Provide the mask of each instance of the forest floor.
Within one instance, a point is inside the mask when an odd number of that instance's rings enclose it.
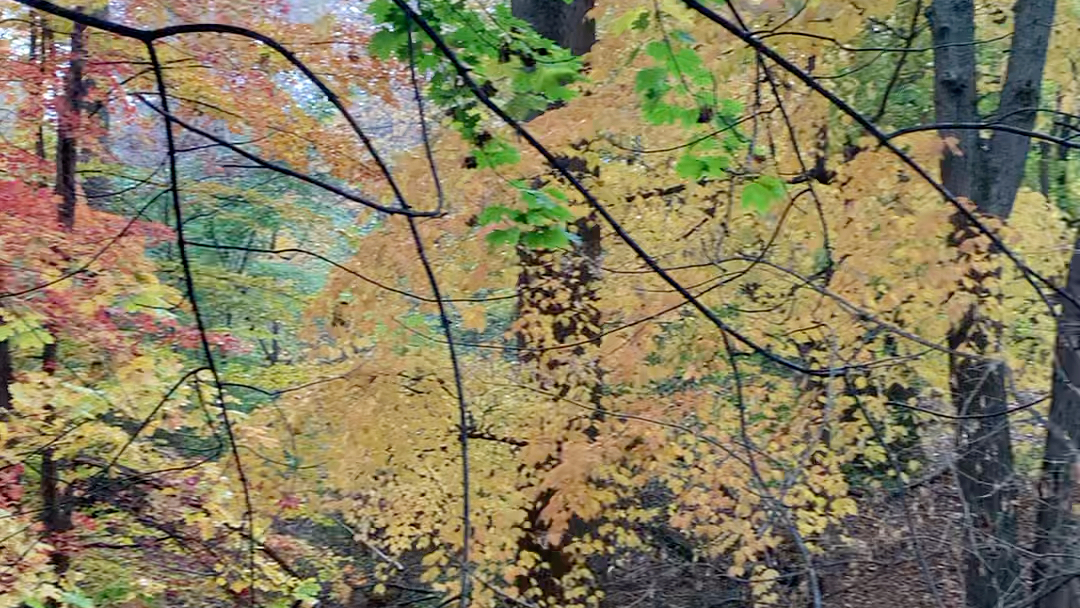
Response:
[[[955,459],[953,426],[949,425],[931,425],[921,431],[926,470],[920,475],[914,475],[905,492],[882,490],[875,496],[862,498],[863,508],[847,528],[849,539],[830,552],[821,570],[823,605],[831,607],[856,608],[951,608],[965,605],[962,573],[964,552],[962,532],[963,507],[953,468]],[[1037,500],[1032,475],[1018,477],[1018,539],[1020,547],[1031,546]],[[1038,453],[1042,448],[1040,435],[1026,432],[1024,425],[1016,425],[1013,438],[1015,452],[1022,455]]]
[[[885,491],[869,502],[849,527],[849,542],[835,552],[835,565],[826,564],[822,569],[823,605],[849,608],[949,608],[964,605],[964,597],[960,568],[962,552],[959,534],[962,511],[952,474],[945,473],[910,490],[904,497]]]

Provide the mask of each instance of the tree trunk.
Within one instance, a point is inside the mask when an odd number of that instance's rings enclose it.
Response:
[[[1038,491],[1040,501],[1036,521],[1035,554],[1040,557],[1033,572],[1033,593],[1038,598],[1037,608],[1074,608],[1079,590],[1074,577],[1077,570],[1077,560],[1071,556],[1075,551],[1076,521],[1072,514],[1072,493],[1075,482],[1074,471],[1077,439],[1080,435],[1080,371],[1080,307],[1065,301],[1059,318],[1052,383],[1052,396],[1042,470]],[[1080,299],[1080,239],[1078,239],[1072,253],[1066,292]]]
[[[595,304],[601,250],[601,232],[594,216],[577,221],[575,228],[580,240],[568,256],[557,252],[519,249],[520,264],[518,313],[519,321],[518,344],[528,348],[542,348],[595,339],[592,344],[554,351],[521,351],[520,361],[536,366],[537,381],[563,397],[580,398],[576,393],[583,388],[587,393],[585,400],[597,404],[600,393],[600,367],[597,358],[599,342],[600,313]],[[560,0],[512,0],[512,13],[531,24],[537,32],[577,55],[588,53],[595,41],[595,22],[584,15],[593,5],[593,0],[574,0],[568,4]],[[554,495],[550,490],[542,494],[527,518],[531,529],[524,534],[519,544],[519,551],[535,554],[540,562],[531,574],[548,602],[562,603],[560,578],[570,571],[570,558],[563,553],[561,544],[548,546],[543,540],[546,523],[539,518],[544,506]],[[523,593],[531,584],[529,578],[522,576],[515,582]],[[544,324],[554,324],[550,335]],[[553,345],[544,337],[549,335],[555,340]],[[580,365],[581,360],[591,360],[587,365]]]
[[[1005,369],[1002,364],[952,356],[950,360],[953,402],[959,414],[977,417],[958,423],[956,472],[967,515],[965,538],[965,583],[967,604],[973,608],[998,608],[1016,598],[1022,590],[1016,543],[1016,497],[1010,427],[1006,415]],[[953,139],[959,150],[947,149],[941,161],[942,182],[954,195],[971,199],[980,212],[1007,220],[1020,184],[1030,146],[1028,137],[998,131],[987,141],[981,141],[977,130],[944,129],[940,136]],[[935,106],[937,122],[978,122],[976,76],[974,0],[935,0],[929,12],[935,53]],[[996,120],[1028,130],[1035,123],[1031,108],[1037,107],[1055,1],[1051,0],[1026,0],[1016,3],[1013,43]],[[948,333],[949,348],[995,358],[1001,331],[1000,322],[986,315],[976,303]],[[957,288],[978,303],[1001,297],[985,284],[1001,274],[994,270],[969,275],[972,285]],[[955,232],[951,240],[955,246],[977,234],[958,213],[954,218]]]
[[[58,106],[58,134],[56,160],[56,180],[55,189],[61,199],[58,211],[58,218],[65,231],[71,231],[75,223],[76,195],[76,175],[78,160],[78,134],[81,118],[81,111],[86,92],[83,80],[83,69],[85,62],[85,26],[74,22],[70,40],[70,59],[64,85],[64,93]]]
[[[978,120],[977,107],[974,8],[974,0],[935,0],[929,14],[934,47],[934,99],[937,122],[969,122]],[[939,131],[941,137],[955,139],[959,153],[955,152],[953,147],[946,147],[941,162],[941,171],[943,184],[956,196],[972,198],[972,184],[979,156],[978,130],[943,130]]]
[[[1029,131],[1034,127],[1036,116],[1034,109],[1039,107],[1041,87],[1056,4],[1055,0],[1018,0],[1014,8],[1014,29],[1005,82],[1002,89],[998,109],[992,120]],[[1031,140],[1027,136],[997,131],[989,141],[985,174],[982,181],[988,188],[982,210],[1005,219],[1010,215],[1025,169]]]
[[[588,403],[599,410],[603,375],[599,359],[601,312],[596,303],[601,249],[601,230],[593,215],[574,223],[580,241],[570,253],[519,248],[521,268],[518,283],[518,345],[524,348],[518,360],[531,368],[535,380],[543,389],[563,398]],[[528,527],[518,544],[519,551],[537,555],[538,566],[526,576],[519,577],[516,583],[523,593],[531,586],[538,586],[549,605],[564,604],[560,578],[571,571],[572,558],[563,552],[563,543],[547,544],[545,537],[548,524],[540,516],[558,489],[544,490],[527,514]],[[568,431],[582,432],[592,440],[598,434],[596,423],[602,418],[597,411],[588,419],[572,419],[567,422]],[[588,532],[588,524],[575,518],[571,523],[568,535],[577,536]],[[556,348],[570,343],[575,345],[567,348]]]
[[[1073,513],[1073,492],[1076,484],[1077,440],[1080,436],[1080,360],[1080,308],[1067,301],[1062,301],[1055,346],[1055,360],[1051,375],[1052,395],[1040,482],[1038,486],[1039,505],[1036,518],[1035,551],[1037,561],[1032,572],[1032,592],[1037,601],[1036,608],[1073,608],[1080,600],[1080,585],[1072,575],[1080,565],[1075,544],[1077,537],[1077,519]],[[1061,198],[1056,201],[1060,207],[1067,208],[1067,172],[1068,148],[1059,145],[1057,152],[1056,181],[1052,186],[1049,145],[1042,156],[1047,168],[1041,171],[1040,184],[1049,199],[1052,192]],[[1073,246],[1065,292],[1080,300],[1080,232]],[[1059,133],[1065,134],[1066,129],[1062,126]]]
[[[73,24],[70,39],[70,59],[65,77],[63,94],[58,104],[56,171],[55,190],[59,197],[58,220],[64,231],[72,232],[75,226],[77,197],[76,173],[79,160],[78,143],[81,108],[87,91],[83,79],[83,69],[86,60],[85,25]],[[57,579],[62,580],[70,567],[71,556],[62,548],[63,544],[52,541],[72,529],[72,504],[71,485],[64,491],[60,472],[64,464],[55,458],[54,451],[50,448],[42,451],[41,487],[43,532],[45,537],[55,548],[49,558]],[[58,344],[54,342],[44,347],[42,357],[43,370],[52,375],[58,369],[59,359]],[[47,605],[51,607],[60,605],[56,600],[50,599]]]
[[[48,78],[48,62],[52,53],[52,32],[48,27],[45,17],[35,13],[31,18],[29,52],[30,62],[38,64],[40,77],[39,83],[40,89],[35,88],[34,93],[41,97],[36,103],[44,104],[44,91]],[[35,154],[42,159],[46,159],[45,136],[45,126],[47,122],[44,115],[43,105],[38,105],[37,117],[37,124],[35,138]]]
[[[14,380],[14,371],[10,347],[8,340],[0,340],[0,421],[12,407],[10,387]]]
[[[530,23],[538,33],[579,56],[589,51],[595,42],[595,21],[585,16],[594,5],[594,0],[573,0],[569,3],[562,0],[512,0],[511,9],[514,16]]]
[[[71,493],[61,489],[63,481],[60,477],[61,463],[56,459],[53,448],[47,448],[42,451],[41,470],[41,489],[42,507],[41,518],[44,525],[43,533],[47,542],[54,547],[50,555],[50,562],[54,573],[58,580],[62,580],[70,567],[71,556],[62,548],[62,542],[57,542],[62,535],[72,529]],[[51,375],[57,370],[58,347],[54,343],[44,346],[42,357],[44,370]],[[50,608],[56,608],[61,605],[54,599],[50,598],[46,605]]]

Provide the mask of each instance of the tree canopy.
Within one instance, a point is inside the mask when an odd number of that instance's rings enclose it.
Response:
[[[211,606],[625,607],[636,606],[935,606],[1068,608],[1080,602],[1080,545],[1073,502],[1080,414],[1078,187],[1071,182],[1076,147],[1080,4],[1024,0],[1012,8],[971,0],[852,1],[544,0],[436,0],[179,2],[4,0],[0,5],[0,324],[0,607]]]

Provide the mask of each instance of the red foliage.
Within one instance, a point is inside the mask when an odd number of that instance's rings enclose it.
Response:
[[[24,471],[24,465],[20,463],[16,464],[6,465],[0,468],[0,509],[7,511],[14,511],[24,495],[24,488],[22,484],[22,475]]]
[[[63,231],[57,215],[57,197],[49,190],[15,179],[0,182],[0,293],[22,293],[19,302],[45,318],[44,325],[50,332],[73,336],[110,354],[135,353],[143,340],[149,339],[191,349],[201,347],[201,337],[196,328],[179,323],[175,317],[151,309],[135,310],[119,305],[117,298],[125,295],[117,291],[127,286],[133,291],[140,289],[139,275],[151,275],[156,268],[143,252],[146,245],[160,243],[173,238],[173,232],[161,224],[129,219],[79,206],[74,231]],[[211,332],[207,337],[211,345],[226,353],[242,351],[240,342],[227,333]]]

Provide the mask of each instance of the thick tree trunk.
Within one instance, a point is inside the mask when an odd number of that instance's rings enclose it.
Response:
[[[950,358],[953,400],[959,414],[974,417],[958,424],[957,478],[966,508],[965,586],[968,605],[974,608],[998,608],[1014,600],[1022,592],[1019,561],[1016,549],[1016,497],[1010,427],[1006,412],[1005,370],[1002,364],[954,356]],[[976,130],[943,129],[940,136],[953,139],[959,150],[947,149],[941,161],[942,181],[957,196],[972,199],[980,212],[1007,220],[1024,172],[1030,142],[1028,137],[997,132],[987,141],[981,141]],[[977,108],[974,0],[934,0],[930,13],[935,56],[935,104],[937,122],[979,122]],[[1054,0],[1023,0],[1016,3],[1013,44],[996,120],[1026,129],[1032,128],[1040,89],[1054,9]],[[977,303],[963,317],[949,332],[949,348],[995,358],[1001,331],[1000,321],[988,317]],[[1000,274],[994,270],[970,274],[973,284],[959,289],[978,303],[1001,297],[985,285]],[[952,242],[957,245],[977,235],[965,220],[957,214]]]
[[[1006,483],[1012,471],[1011,437],[1007,418],[992,417],[958,422],[957,476],[968,518],[965,522],[965,583],[967,603],[973,608],[997,608],[1003,595],[1016,584],[1019,571],[1013,547],[1016,539],[1014,510],[1010,484]],[[938,0],[933,3],[930,14],[935,54],[935,105],[937,122],[977,122],[974,0]],[[1003,369],[978,360],[950,357],[953,402],[959,414],[978,416],[1003,411],[1006,403]],[[941,172],[944,185],[957,196],[976,200],[982,155],[977,131],[943,129],[939,135],[953,140],[956,146],[946,148],[941,161]],[[998,328],[974,306],[949,332],[949,348],[989,355],[996,349]],[[971,235],[963,219],[958,215],[953,218],[957,234],[955,245]]]
[[[586,17],[587,12],[594,6],[594,0],[573,0],[568,3],[563,0],[512,0],[511,5],[512,15],[530,23],[537,32],[576,55],[582,55],[589,51],[595,42],[595,20]]]
[[[590,340],[595,342],[557,351],[521,351],[520,361],[534,367],[539,382],[563,397],[582,398],[578,393],[584,390],[584,399],[597,405],[600,393],[601,372],[597,356],[599,347],[600,313],[595,303],[601,251],[601,232],[594,216],[577,221],[576,229],[580,241],[569,255],[521,248],[519,254],[521,268],[518,281],[519,346],[530,348],[542,348]],[[593,0],[574,0],[569,4],[560,0],[512,0],[512,13],[528,22],[541,34],[577,55],[588,53],[595,41],[595,22],[584,15],[593,5]],[[519,551],[535,554],[541,563],[530,573],[548,603],[562,603],[560,578],[570,571],[571,559],[563,553],[561,544],[549,546],[542,540],[547,526],[540,517],[543,507],[553,496],[552,491],[545,491],[527,517],[530,527],[519,543]],[[523,593],[533,584],[523,575],[516,583]],[[552,332],[548,332],[546,325],[552,325]]]

